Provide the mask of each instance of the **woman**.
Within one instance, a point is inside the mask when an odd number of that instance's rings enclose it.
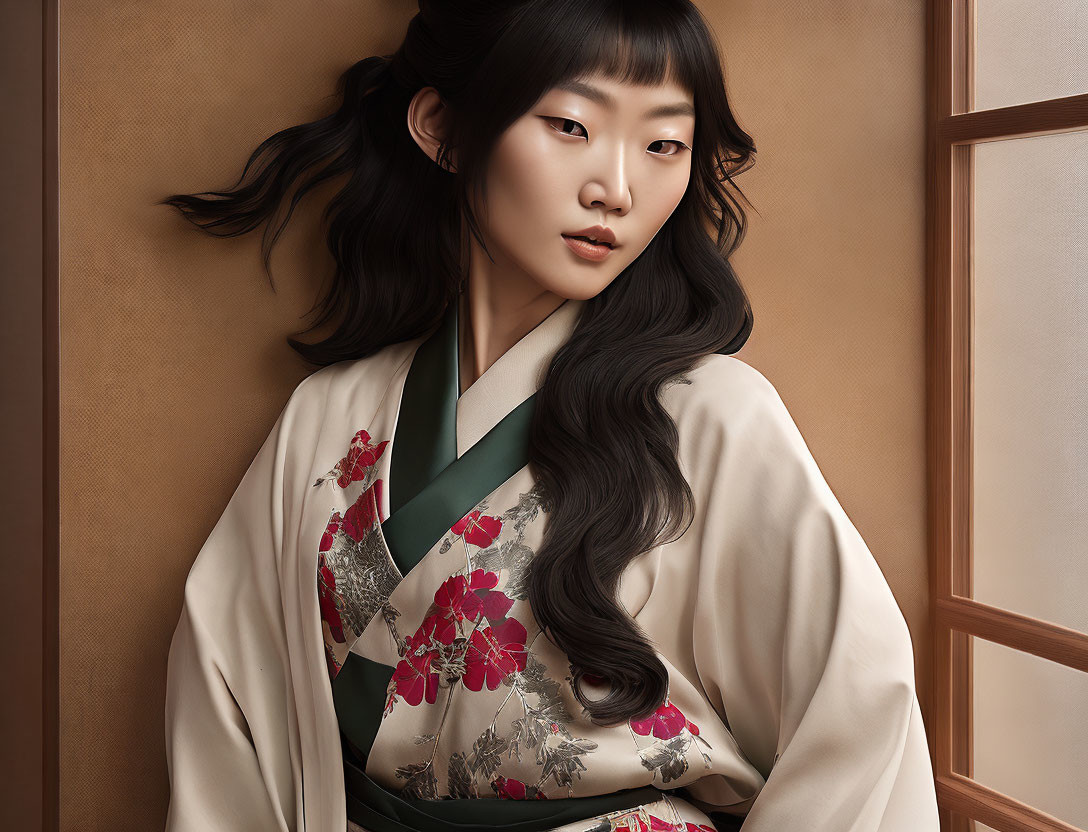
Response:
[[[775,389],[760,373],[733,357],[751,332],[752,312],[727,258],[743,238],[744,216],[728,190],[755,150],[730,113],[714,38],[689,0],[522,0],[504,3],[426,0],[393,56],[368,58],[345,72],[333,115],[275,134],[254,152],[269,159],[231,192],[165,199],[211,234],[240,235],[270,218],[295,184],[291,206],[321,181],[343,179],[325,215],[337,270],[314,327],[335,320],[333,334],[318,343],[289,342],[318,369],[296,388],[192,567],[170,653],[166,710],[171,830],[473,830],[742,829],[751,832],[938,829],[932,774],[916,696],[910,633],[878,566],[826,483]]]

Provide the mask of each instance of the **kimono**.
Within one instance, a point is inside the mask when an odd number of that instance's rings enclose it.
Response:
[[[527,430],[534,398],[554,353],[572,334],[585,301],[566,300],[461,394],[457,359],[458,302],[429,334],[313,372],[296,387],[196,558],[185,582],[183,606],[168,655],[165,715],[170,797],[167,832],[310,832],[513,829],[520,832],[634,830],[781,832],[937,832],[939,826],[931,762],[916,694],[911,636],[883,573],[833,494],[773,385],[759,371],[730,355],[707,355],[660,395],[680,434],[679,462],[697,503],[694,521],[679,538],[636,556],[621,577],[617,598],[648,638],[668,673],[668,694],[651,716],[603,727],[587,719],[573,693],[571,664],[535,623],[527,597],[526,571],[542,539],[548,515],[527,462]],[[607,693],[605,680],[590,675],[580,681],[589,699]]]

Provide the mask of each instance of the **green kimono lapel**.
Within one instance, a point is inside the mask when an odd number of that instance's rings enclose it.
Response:
[[[452,303],[438,329],[418,348],[405,382],[390,459],[390,515],[382,524],[382,531],[397,568],[403,577],[421,560],[435,542],[483,498],[528,463],[528,432],[536,393],[526,398],[458,459],[456,426],[459,391],[458,304]]]

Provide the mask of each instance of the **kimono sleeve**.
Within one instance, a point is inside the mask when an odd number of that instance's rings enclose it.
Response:
[[[301,829],[296,737],[279,580],[285,498],[283,476],[291,404],[289,400],[195,559],[185,583],[183,605],[168,653],[165,712],[166,746],[170,793],[166,832],[269,832]]]
[[[906,622],[876,561],[829,487],[777,391],[759,372],[745,365],[744,401],[724,429],[721,462],[707,509],[719,522],[703,544],[696,609],[695,661],[702,681],[745,755],[766,779],[743,822],[743,832],[938,832],[939,824],[931,763],[916,693],[912,641]]]

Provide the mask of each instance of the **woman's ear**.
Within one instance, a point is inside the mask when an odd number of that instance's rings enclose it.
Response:
[[[448,114],[448,109],[435,87],[424,87],[415,93],[409,104],[407,114],[407,126],[414,140],[429,157],[437,163],[440,146],[446,135],[446,121]],[[452,152],[449,169],[456,170]]]

